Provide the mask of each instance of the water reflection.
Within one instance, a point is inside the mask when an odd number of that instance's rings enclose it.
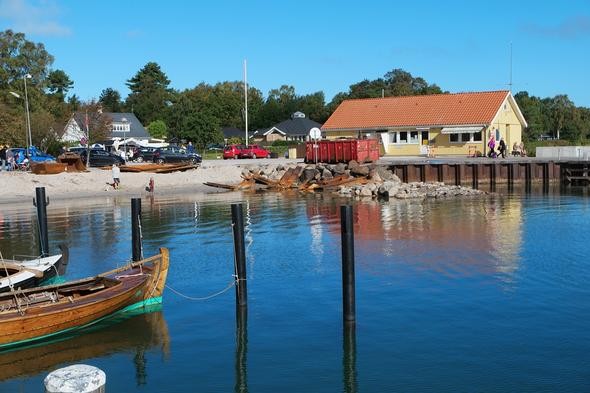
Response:
[[[498,274],[501,279],[510,282],[518,270],[522,245],[522,202],[520,198],[491,197],[482,199],[448,200],[436,201],[394,201],[384,202],[372,200],[358,202],[354,206],[355,246],[360,253],[368,256],[381,255],[406,263],[415,265],[441,273],[462,276],[477,274]],[[328,204],[310,197],[307,201],[307,214],[312,234],[312,245],[311,252],[314,256],[325,242],[321,240],[321,230],[316,229],[314,223],[322,222],[334,240],[341,231],[337,223],[339,219],[338,203]],[[388,258],[357,258],[357,263],[368,268],[380,270],[376,263],[388,263]]]
[[[356,349],[356,331],[355,324],[345,323],[343,327],[343,377],[344,391],[347,393],[356,393],[357,391]]]
[[[234,391],[237,393],[248,393],[247,372],[247,358],[248,344],[247,321],[247,308],[236,306],[236,335],[235,362],[235,378]]]
[[[100,323],[75,335],[64,336],[57,341],[40,344],[36,346],[12,351],[0,354],[0,381],[21,377],[33,376],[45,371],[93,358],[102,357],[121,352],[135,352],[134,361],[136,372],[136,384],[146,384],[147,372],[144,355],[145,351],[149,349],[158,349],[164,358],[169,357],[170,345],[170,338],[167,325],[161,310],[161,304],[149,308],[147,313],[142,314],[132,313],[123,314]]]

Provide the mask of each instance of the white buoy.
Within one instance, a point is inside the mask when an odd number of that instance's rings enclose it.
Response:
[[[74,365],[59,369],[52,372],[44,379],[45,393],[105,393],[106,375],[103,371],[96,367],[82,364]]]

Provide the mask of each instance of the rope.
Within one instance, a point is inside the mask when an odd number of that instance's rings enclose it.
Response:
[[[143,238],[142,229],[141,218],[141,214],[139,214],[138,217],[138,221],[140,240],[140,259],[143,259],[143,254],[144,256],[143,249]]]
[[[205,297],[194,297],[188,296],[178,291],[166,284],[166,288],[167,288],[175,294],[188,300],[197,301],[202,301],[211,299],[224,293],[234,286],[236,282],[235,280],[232,280],[228,285],[227,287],[220,291]]]

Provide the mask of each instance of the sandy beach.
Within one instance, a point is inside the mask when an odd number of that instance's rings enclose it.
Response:
[[[240,182],[242,170],[253,165],[278,164],[298,161],[279,158],[270,160],[206,160],[196,169],[165,174],[158,174],[146,172],[135,173],[125,172],[121,173],[121,186],[118,190],[106,183],[112,183],[112,171],[95,168],[89,168],[87,172],[63,173],[52,175],[37,175],[27,172],[14,171],[10,172],[0,172],[0,204],[18,203],[25,201],[29,202],[35,195],[35,187],[45,187],[47,196],[55,200],[73,199],[108,195],[139,196],[149,194],[145,189],[153,176],[155,185],[155,194],[167,194],[183,192],[195,192],[199,193],[218,192],[220,190],[203,185],[204,182],[211,182],[232,184]]]

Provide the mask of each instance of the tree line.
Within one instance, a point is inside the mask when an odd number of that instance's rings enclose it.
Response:
[[[223,141],[222,127],[245,128],[244,109],[244,87],[242,81],[227,81],[214,84],[201,83],[192,88],[181,90],[172,89],[168,77],[157,63],[150,61],[125,82],[130,92],[124,99],[116,89],[108,87],[101,91],[97,100],[83,101],[75,95],[67,95],[75,84],[65,71],[52,68],[54,58],[46,50],[43,44],[28,41],[23,33],[7,30],[0,33],[0,143],[25,146],[26,134],[24,95],[26,82],[33,144],[47,150],[56,150],[65,126],[74,112],[88,113],[91,142],[104,140],[110,132],[110,122],[101,112],[133,112],[153,137],[191,140],[199,147]],[[394,69],[374,80],[364,80],[349,86],[348,91],[337,94],[327,103],[323,91],[299,95],[293,86],[284,85],[270,90],[266,96],[257,88],[248,85],[248,125],[250,130],[269,127],[290,117],[295,111],[301,111],[310,119],[323,123],[343,100],[350,99],[448,93],[438,86],[401,69]],[[547,134],[577,143],[590,137],[590,109],[576,106],[566,95],[558,95],[552,98],[531,97],[526,91],[514,95],[529,125],[524,134],[524,140],[532,140]]]

